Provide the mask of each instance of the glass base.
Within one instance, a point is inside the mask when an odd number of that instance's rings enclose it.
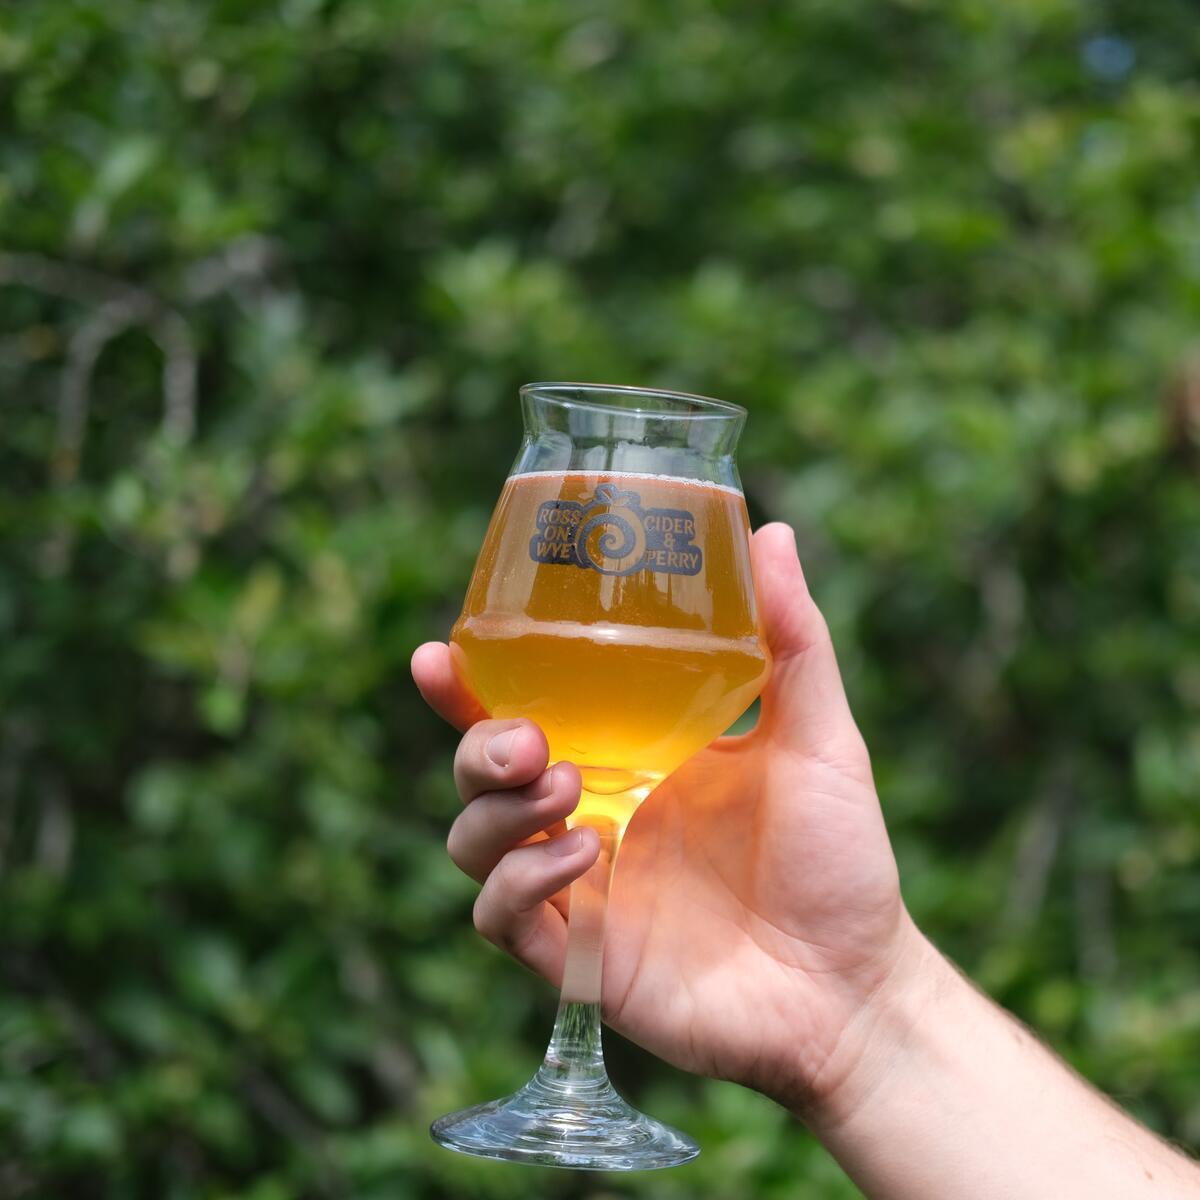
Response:
[[[434,1140],[448,1149],[487,1158],[564,1168],[604,1171],[629,1171],[665,1168],[686,1163],[701,1153],[697,1144],[682,1133],[635,1110],[615,1091],[607,1079],[564,1086],[541,1071],[531,1082],[512,1096],[453,1113],[436,1120],[430,1130]]]

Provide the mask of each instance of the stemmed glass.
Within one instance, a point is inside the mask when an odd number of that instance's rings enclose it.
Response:
[[[628,1170],[675,1166],[700,1153],[691,1138],[635,1110],[615,1091],[607,1077],[601,1047],[601,991],[604,926],[610,885],[622,836],[637,807],[661,780],[728,727],[762,690],[770,660],[759,629],[750,564],[747,514],[733,455],[746,413],[734,404],[682,393],[577,383],[537,383],[520,389],[526,434],[489,526],[451,643],[455,667],[493,718],[528,717],[542,726],[552,761],[572,760],[580,769],[584,792],[569,825],[590,824],[600,836],[599,860],[570,890],[568,942],[557,1019],[544,1061],[532,1080],[513,1095],[442,1117],[431,1126],[432,1137],[446,1148],[486,1157],[573,1168]]]

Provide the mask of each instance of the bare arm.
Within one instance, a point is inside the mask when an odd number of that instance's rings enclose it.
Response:
[[[803,1117],[862,1190],[873,1200],[1106,1200],[1196,1200],[1200,1195],[1200,1167],[1147,1130],[1071,1070],[1010,1015],[981,994],[927,943],[913,952],[918,964],[902,987],[881,999],[869,1018],[875,1025],[854,1073]]]

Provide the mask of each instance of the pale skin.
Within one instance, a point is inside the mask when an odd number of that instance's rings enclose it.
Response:
[[[871,1200],[1200,1200],[1200,1168],[1110,1103],[961,977],[919,931],[906,911],[865,745],[850,713],[829,633],[804,581],[790,528],[771,523],[753,535],[752,554],[762,620],[775,662],[757,726],[743,737],[719,739],[661,784],[635,815],[625,836],[611,898],[604,962],[603,1014],[613,1029],[679,1068],[741,1083],[769,1095],[803,1119]],[[463,807],[447,843],[455,864],[483,885],[474,911],[482,935],[555,984],[560,980],[566,941],[565,889],[596,860],[600,843],[592,829],[564,829],[579,797],[579,774],[570,763],[549,766],[546,740],[530,721],[490,720],[456,677],[445,644],[428,642],[413,655],[413,677],[429,705],[464,732],[453,768]]]

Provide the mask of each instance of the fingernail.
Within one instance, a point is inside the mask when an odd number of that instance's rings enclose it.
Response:
[[[577,828],[559,837],[547,841],[545,845],[547,853],[556,857],[565,857],[573,855],[581,849],[583,840],[582,829]]]
[[[515,740],[521,729],[515,728],[495,735],[488,742],[486,746],[486,754],[497,766],[506,767],[510,761]]]
[[[551,795],[554,789],[554,774],[555,768],[551,767],[539,779],[533,799],[540,799],[545,798]]]

